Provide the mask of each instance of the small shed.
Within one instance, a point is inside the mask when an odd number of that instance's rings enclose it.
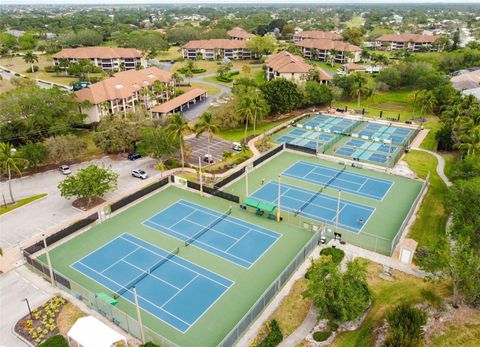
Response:
[[[91,315],[86,317],[79,318],[68,332],[67,335],[69,346],[80,347],[111,347],[116,343],[122,341],[127,347],[127,341],[125,337],[109,327]]]

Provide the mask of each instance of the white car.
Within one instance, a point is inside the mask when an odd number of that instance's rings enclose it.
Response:
[[[62,165],[59,167],[59,171],[64,175],[70,175],[71,173],[71,171],[68,165]]]
[[[138,178],[143,179],[141,180],[148,178],[148,175],[144,170],[140,169],[136,169],[131,172],[132,176]]]
[[[242,144],[238,142],[234,142],[232,145],[232,149],[235,151],[240,152],[243,150]]]

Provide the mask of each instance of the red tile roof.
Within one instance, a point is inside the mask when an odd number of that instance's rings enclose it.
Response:
[[[312,48],[324,50],[330,50],[335,49],[339,51],[348,52],[354,52],[363,50],[359,47],[346,42],[339,41],[324,39],[306,39],[296,43],[298,46],[306,48]]]
[[[273,55],[271,55],[266,62],[267,66],[280,73],[307,73],[315,67],[305,62],[303,58],[285,51],[283,51]],[[326,71],[319,67],[315,68],[319,71],[320,79],[323,80],[331,80],[332,78]]]
[[[426,43],[432,43],[436,41],[436,40],[440,38],[440,36],[431,35],[409,34],[386,34],[379,36],[376,40],[376,41],[387,42],[405,42]]]
[[[227,32],[227,34],[231,37],[238,37],[243,39],[247,39],[254,38],[255,36],[255,35],[248,32],[242,28],[238,27],[235,27]]]
[[[156,80],[165,83],[172,81],[172,74],[156,67],[151,67],[140,70],[132,70],[115,73],[113,77],[108,78],[100,82],[93,84],[88,87],[75,92],[77,101],[89,101],[94,105],[99,104],[108,100],[122,99],[131,97],[134,93],[144,87],[152,86]]]
[[[184,104],[198,97],[207,93],[207,90],[200,88],[195,88],[191,90],[162,104],[155,106],[151,111],[155,113],[168,113],[178,108]]]
[[[53,55],[53,58],[92,59],[95,58],[105,59],[118,58],[140,58],[143,56],[142,52],[136,49],[130,48],[123,48],[101,47],[80,47],[78,48],[69,48],[63,49],[59,52]]]
[[[192,40],[185,44],[182,48],[187,49],[235,49],[246,48],[246,41],[240,40],[218,39],[211,39],[207,40]]]
[[[315,30],[311,30],[313,31],[303,31],[293,35],[293,37],[298,37],[304,39],[324,39],[337,40],[341,40],[342,38],[343,37],[339,34],[334,32],[327,32]]]

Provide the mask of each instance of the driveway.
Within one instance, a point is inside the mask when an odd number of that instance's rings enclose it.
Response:
[[[211,95],[209,93],[208,98],[201,102],[197,104],[182,112],[188,120],[192,120],[198,117],[209,108],[210,104],[221,95],[227,94],[231,93],[231,88],[222,84],[204,81],[202,79],[209,77],[216,76],[216,73],[195,76],[191,78],[191,83],[199,83],[205,85],[211,86],[219,89],[220,91],[219,93]]]
[[[62,223],[71,218],[80,212],[71,206],[71,202],[60,196],[57,186],[65,177],[56,170],[46,172],[13,180],[12,185],[14,197],[19,199],[47,192],[47,197],[39,200],[0,216],[0,228],[1,232],[0,245],[4,250],[13,247],[54,226]],[[131,177],[131,170],[138,168],[146,170],[150,176],[161,174],[152,167],[157,161],[150,158],[142,158],[133,162],[125,159],[121,160],[113,160],[108,157],[70,166],[74,174],[78,169],[83,168],[92,163],[102,166],[111,167],[113,171],[119,174],[118,186],[117,190],[106,195],[106,199],[110,199],[141,184],[141,180]],[[0,194],[4,194],[5,198],[9,201],[8,183],[5,181],[0,183]]]
[[[47,285],[47,282],[35,284],[24,278],[22,272],[28,271],[25,266],[0,275],[0,346],[11,347],[22,347],[29,346],[24,341],[19,339],[13,332],[14,327],[17,321],[28,313],[28,308],[24,299],[27,298],[32,310],[53,296],[39,287],[44,284]]]
[[[208,136],[205,134],[201,134],[198,138],[194,137],[185,140],[191,150],[191,154],[189,158],[189,163],[195,166],[198,166],[198,157],[202,157],[202,166],[207,166],[207,163],[203,161],[204,155],[208,153],[207,151],[208,145]],[[210,153],[213,158],[215,163],[222,160],[224,151],[230,151],[233,155],[232,143],[223,139],[217,138],[212,138],[210,146]]]

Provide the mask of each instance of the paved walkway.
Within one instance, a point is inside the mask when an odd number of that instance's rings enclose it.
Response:
[[[413,149],[431,154],[431,155],[435,156],[438,162],[436,169],[436,171],[440,178],[443,180],[447,187],[450,187],[452,184],[448,177],[446,176],[444,172],[445,166],[445,161],[443,157],[439,154],[435,152],[428,150],[420,148],[411,148]]]
[[[279,347],[288,347],[295,346],[302,342],[306,337],[312,330],[318,322],[318,316],[316,311],[313,305],[312,305],[308,313],[306,318],[302,324],[290,335],[279,344]]]

